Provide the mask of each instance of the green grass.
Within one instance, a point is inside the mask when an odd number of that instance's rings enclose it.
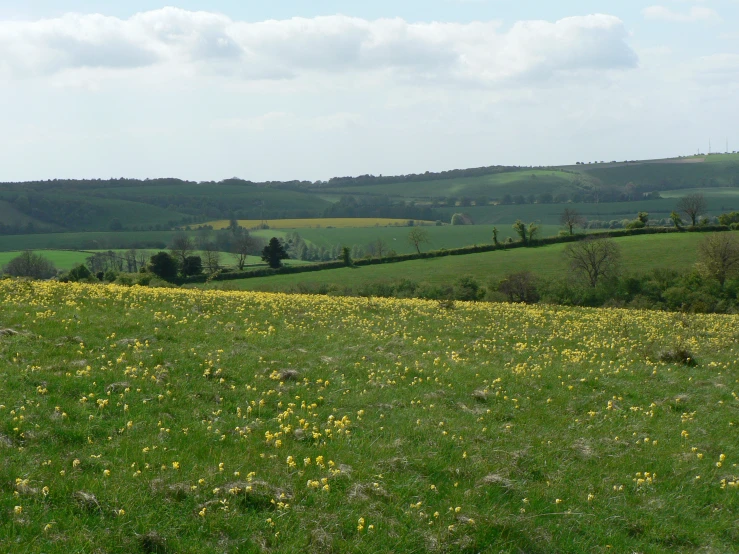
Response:
[[[69,270],[76,266],[85,262],[86,258],[92,254],[72,251],[48,250],[39,250],[34,253],[41,255],[51,261],[57,269],[64,270]],[[0,269],[14,258],[18,256],[21,252],[0,252]]]
[[[300,229],[296,231],[303,239],[320,247],[330,248],[338,244],[350,246],[357,244],[363,246],[380,239],[399,254],[411,253],[417,250],[407,241],[411,227],[373,227],[371,228],[322,229]],[[426,226],[422,228],[428,232],[430,242],[421,246],[422,251],[457,248],[475,244],[492,244],[492,225],[446,226]],[[511,225],[506,225],[499,228],[499,240],[503,241],[508,237],[516,238]],[[551,236],[558,234],[559,226],[546,225],[541,227],[541,236]],[[253,232],[253,234],[267,239],[276,234],[273,230]],[[288,231],[278,236],[286,236]]]
[[[605,185],[624,185],[630,182],[645,186],[659,184],[661,188],[687,188],[698,187],[737,186],[739,182],[739,155],[727,155],[725,156],[709,156],[704,162],[696,163],[675,163],[675,161],[641,163],[624,165],[604,165],[580,166],[586,175],[600,179]]]
[[[25,225],[29,223],[39,224],[40,222],[16,209],[10,202],[0,200],[0,223],[7,225],[16,224]]]
[[[335,285],[340,291],[343,286],[355,287],[375,282],[394,282],[404,278],[431,284],[452,284],[463,275],[471,275],[485,285],[499,280],[512,272],[529,271],[546,278],[568,276],[569,270],[563,252],[567,244],[556,244],[549,246],[530,248],[521,248],[460,256],[451,256],[386,264],[327,270],[319,272],[254,278],[225,282],[210,283],[209,287],[261,291],[293,291],[300,283],[311,286],[322,284]],[[627,272],[645,272],[653,269],[665,267],[681,270],[690,268],[697,260],[697,245],[703,236],[699,233],[648,235],[614,239],[621,249],[623,262],[623,270]]]
[[[589,220],[612,221],[610,220],[636,219],[637,214],[642,211],[648,212],[651,219],[668,219],[671,212],[675,210],[677,199],[696,190],[687,190],[667,191],[664,199],[626,202],[559,204],[494,205],[478,207],[474,206],[466,208],[439,208],[438,211],[446,215],[449,220],[454,213],[461,212],[468,213],[475,223],[501,225],[512,224],[517,218],[527,222],[534,221],[549,225],[558,225],[561,213],[566,208],[575,209]],[[699,189],[698,192],[704,193],[708,206],[708,215],[717,216],[728,211],[739,209],[739,189],[722,189]]]
[[[0,252],[7,251],[46,249],[83,249],[87,250],[110,249],[122,249],[129,248],[138,243],[159,243],[162,248],[169,243],[175,231],[140,231],[136,232],[124,231],[122,232],[91,232],[14,235],[0,236]],[[154,247],[147,247],[148,250]]]
[[[490,197],[501,197],[506,194],[540,194],[546,192],[556,193],[560,191],[569,192],[583,188],[583,184],[589,183],[591,179],[581,174],[555,170],[523,169],[508,172],[476,177],[430,181],[386,184],[367,186],[343,187],[335,189],[326,189],[327,193],[348,194],[354,193],[399,196],[410,198],[425,198],[453,196],[459,197],[468,196],[473,198],[483,195]]]
[[[180,553],[555,552],[728,552],[736,550],[739,506],[738,317],[462,303],[447,311],[434,302],[332,298],[2,281],[0,285],[0,319],[7,330],[0,337],[0,551],[20,554],[89,552]],[[694,367],[659,360],[663,352],[683,347],[697,360]]]

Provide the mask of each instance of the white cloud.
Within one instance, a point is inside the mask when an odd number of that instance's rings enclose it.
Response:
[[[665,6],[657,5],[648,7],[643,10],[643,14],[647,19],[674,22],[681,22],[685,23],[706,21],[704,22],[714,22],[720,20],[718,13],[713,9],[701,6],[692,6],[689,11],[684,13],[675,11]]]
[[[18,78],[56,75],[82,70],[99,74],[154,68],[182,75],[215,74],[246,80],[293,79],[304,75],[385,72],[404,82],[459,82],[488,86],[513,80],[538,80],[583,73],[635,67],[638,58],[626,41],[628,34],[621,19],[603,14],[566,18],[556,22],[536,21],[519,22],[504,31],[498,22],[452,23],[409,23],[401,19],[366,20],[338,15],[252,23],[233,20],[221,14],[166,8],[137,14],[127,20],[99,15],[70,14],[59,18],[28,22],[0,21],[0,75]]]

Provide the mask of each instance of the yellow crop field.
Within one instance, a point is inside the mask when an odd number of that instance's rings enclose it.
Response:
[[[373,218],[319,218],[317,219],[289,219],[267,220],[237,220],[240,226],[247,229],[257,228],[265,224],[271,229],[281,229],[336,228],[361,228],[395,226],[407,226],[409,219]],[[229,227],[229,220],[220,220],[205,223],[217,230]],[[434,225],[436,222],[413,220],[415,225]]]

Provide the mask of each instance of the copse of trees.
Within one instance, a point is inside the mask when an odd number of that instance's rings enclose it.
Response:
[[[57,272],[52,262],[41,255],[28,250],[21,253],[21,254],[9,261],[3,270],[5,274],[16,277],[27,277],[35,279],[47,279],[55,276]]]

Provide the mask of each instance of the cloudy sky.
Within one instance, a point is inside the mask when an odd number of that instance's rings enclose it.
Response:
[[[255,180],[324,179],[338,175],[409,173],[496,164],[535,165],[675,156],[707,150],[710,137],[715,150],[739,150],[739,0],[268,0],[182,0],[171,6],[150,0],[1,0],[0,17],[0,181],[55,178],[176,177],[199,180],[239,177]]]

